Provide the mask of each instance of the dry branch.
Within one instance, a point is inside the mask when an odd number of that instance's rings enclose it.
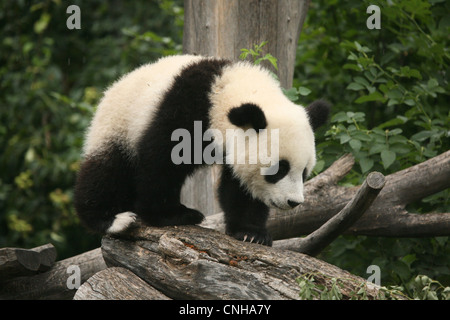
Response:
[[[283,243],[281,239],[276,246],[314,256],[318,254],[335,239],[352,225],[365,213],[377,196],[385,184],[385,179],[383,175],[377,172],[372,172],[367,178],[352,200],[337,214],[329,220],[317,230],[310,234],[305,238],[298,238],[293,242]]]

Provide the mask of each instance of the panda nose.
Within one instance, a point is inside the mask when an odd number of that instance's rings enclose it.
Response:
[[[289,206],[292,208],[293,208],[299,205],[301,203],[289,200],[287,201]]]

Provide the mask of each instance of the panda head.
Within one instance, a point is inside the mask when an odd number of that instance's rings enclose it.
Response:
[[[304,201],[303,186],[306,179],[310,174],[316,163],[314,135],[313,131],[319,127],[326,121],[329,111],[329,105],[325,102],[320,100],[314,102],[306,108],[288,102],[281,108],[268,108],[264,111],[261,107],[254,103],[245,103],[237,107],[231,108],[228,113],[228,120],[235,126],[242,129],[236,136],[243,135],[242,141],[247,137],[245,148],[245,159],[239,163],[236,156],[240,152],[234,144],[231,148],[228,139],[226,149],[227,162],[243,187],[255,198],[263,202],[269,207],[286,210],[291,209]],[[259,154],[256,162],[251,158],[255,153]],[[264,162],[261,157],[267,155]],[[235,144],[240,139],[231,141]]]
[[[236,139],[247,139],[249,143],[244,149],[237,150],[235,145],[230,145],[230,138],[222,142],[226,163],[231,169],[234,176],[247,191],[254,197],[272,208],[289,209],[304,201],[303,192],[303,185],[306,178],[310,174],[316,163],[314,131],[328,119],[329,105],[322,100],[316,101],[306,108],[293,103],[283,93],[279,84],[266,69],[243,62],[239,62],[226,67],[212,86],[209,98],[212,106],[209,112],[210,127],[218,130],[222,136],[226,136],[227,128],[236,133]],[[261,150],[265,148],[271,161],[261,161]],[[252,161],[255,154],[259,155],[257,161]],[[239,155],[244,160],[239,163]],[[258,148],[254,148],[256,139]]]

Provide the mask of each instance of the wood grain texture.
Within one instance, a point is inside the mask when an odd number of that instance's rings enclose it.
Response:
[[[84,283],[77,291],[74,297],[74,300],[168,300],[170,299],[149,285],[130,271],[126,269],[117,267],[108,268],[95,274]]]

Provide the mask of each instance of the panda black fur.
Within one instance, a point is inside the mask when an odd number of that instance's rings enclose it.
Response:
[[[315,151],[313,130],[325,122],[330,109],[325,102],[316,101],[307,108],[303,108],[290,102],[283,94],[278,84],[266,70],[248,63],[186,55],[163,58],[152,64],[144,65],[115,82],[106,92],[98,107],[87,134],[84,149],[84,156],[75,187],[75,207],[82,222],[91,230],[101,233],[120,233],[136,220],[136,214],[147,224],[156,226],[198,224],[205,218],[199,211],[185,207],[180,202],[180,191],[185,179],[203,164],[174,164],[171,158],[171,152],[177,142],[170,139],[175,129],[184,128],[194,135],[194,121],[201,121],[203,133],[210,128],[218,129],[225,134],[225,130],[234,128],[279,129],[279,169],[275,175],[260,175],[260,165],[224,163],[218,190],[219,200],[225,215],[226,232],[238,239],[271,245],[272,240],[265,226],[270,206],[288,210],[303,201],[303,181],[315,165]]]

